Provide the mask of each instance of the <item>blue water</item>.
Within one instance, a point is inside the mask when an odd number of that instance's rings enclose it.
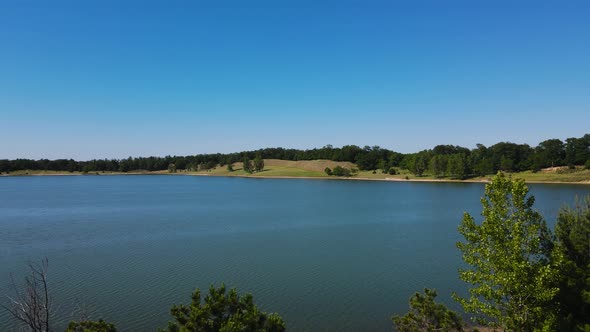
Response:
[[[290,331],[391,331],[390,315],[407,311],[407,300],[412,293],[426,287],[438,288],[441,300],[456,308],[450,297],[453,291],[464,292],[465,286],[456,278],[461,259],[454,243],[461,239],[456,229],[465,210],[479,217],[484,186],[476,183],[432,183],[257,179],[179,176],[46,176],[0,178],[0,295],[9,294],[10,272],[21,281],[28,261],[47,256],[49,260],[50,288],[56,305],[55,328],[62,329],[68,320],[79,317],[82,311],[94,319],[103,318],[116,324],[120,331],[148,331],[165,326],[173,303],[189,303],[192,290],[223,282],[244,292],[253,292],[255,302],[265,310],[281,313]],[[552,225],[562,204],[573,202],[576,195],[590,194],[590,187],[577,185],[531,185],[531,193],[536,196],[536,207]],[[5,312],[0,312],[0,332],[16,328]]]

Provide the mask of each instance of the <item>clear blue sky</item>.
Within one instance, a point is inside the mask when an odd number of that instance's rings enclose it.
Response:
[[[352,1],[56,1],[10,1],[0,1],[0,158],[70,158],[79,159],[228,152],[267,147],[311,148],[326,145],[376,145],[403,152],[412,152],[442,144],[455,144],[468,147],[505,141],[535,145],[543,139],[577,137],[590,132],[590,1]]]

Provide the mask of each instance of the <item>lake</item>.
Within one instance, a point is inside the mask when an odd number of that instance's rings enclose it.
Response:
[[[438,288],[440,300],[458,308],[449,297],[453,291],[464,293],[466,287],[458,280],[457,269],[462,262],[454,243],[461,239],[457,229],[465,210],[479,217],[484,185],[479,183],[431,183],[240,178],[138,175],[134,176],[52,176],[0,178],[0,295],[9,294],[10,272],[21,282],[28,261],[47,256],[49,260],[50,289],[57,307],[56,328],[63,330],[67,321],[85,312],[93,319],[103,318],[116,324],[120,331],[152,331],[167,325],[171,304],[189,303],[191,292],[197,287],[205,290],[211,283],[237,287],[239,291],[252,293],[256,303],[266,311],[276,311],[284,318],[290,331],[392,331],[391,314],[407,312],[409,296],[425,287]],[[536,199],[536,207],[552,226],[561,205],[573,203],[574,197],[590,193],[590,187],[578,185],[533,185],[529,186]],[[15,326],[3,310],[0,314],[0,331],[10,331]]]

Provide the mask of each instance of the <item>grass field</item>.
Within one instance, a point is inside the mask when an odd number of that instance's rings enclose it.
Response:
[[[542,171],[534,173],[530,171],[514,173],[513,177],[518,177],[530,182],[586,182],[590,183],[590,170],[586,169],[582,169],[581,167],[574,170],[567,170],[563,169],[562,171]]]
[[[349,168],[355,167],[354,164],[347,162],[338,162],[326,160],[296,161],[292,161],[273,159],[265,159],[265,166],[264,171],[250,174],[243,171],[243,163],[233,163],[234,172],[229,172],[226,166],[217,168],[207,171],[196,172],[195,174],[203,174],[223,176],[237,176],[260,177],[329,177],[323,170],[327,167],[332,168],[339,166]]]
[[[356,168],[356,165],[348,162],[337,162],[326,160],[300,161],[290,161],[271,159],[265,160],[265,168],[262,172],[250,174],[242,171],[242,163],[234,163],[234,172],[229,172],[226,167],[218,167],[212,170],[192,173],[206,175],[258,177],[308,177],[337,178],[339,177],[329,176],[324,172],[325,167],[333,168],[338,165],[349,169]],[[523,172],[507,173],[515,178],[521,178],[528,182],[553,182],[576,183],[586,183],[590,184],[590,170],[586,170],[580,167],[575,170],[567,170],[564,168],[545,170],[535,173],[529,171]],[[410,181],[420,181],[461,182],[462,180],[447,178],[435,178],[432,174],[426,173],[422,176],[416,176],[407,170],[396,168],[397,174],[394,175],[384,174],[379,170],[375,172],[371,171],[360,171],[355,175],[349,178],[354,179],[385,180]],[[485,182],[490,180],[492,176],[471,178],[463,181],[480,182]]]

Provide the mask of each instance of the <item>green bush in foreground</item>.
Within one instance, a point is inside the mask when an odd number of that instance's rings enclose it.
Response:
[[[74,321],[70,322],[65,332],[116,332],[116,328],[112,323],[108,323],[101,319],[98,321],[82,321],[76,322]]]
[[[223,283],[219,289],[211,286],[208,295],[201,301],[201,291],[197,288],[192,295],[191,305],[174,305],[171,310],[174,321],[170,322],[165,330],[160,329],[159,332],[217,332],[243,331],[254,332],[281,332],[286,330],[285,324],[281,317],[275,313],[270,314],[263,312],[254,304],[252,294],[239,295],[235,288],[228,291]]]
[[[392,320],[398,332],[431,332],[435,331],[450,332],[464,332],[462,318],[455,312],[450,310],[443,305],[435,302],[434,300],[437,295],[436,290],[425,288],[424,295],[416,292],[410,299],[410,312],[403,316],[393,316]]]

